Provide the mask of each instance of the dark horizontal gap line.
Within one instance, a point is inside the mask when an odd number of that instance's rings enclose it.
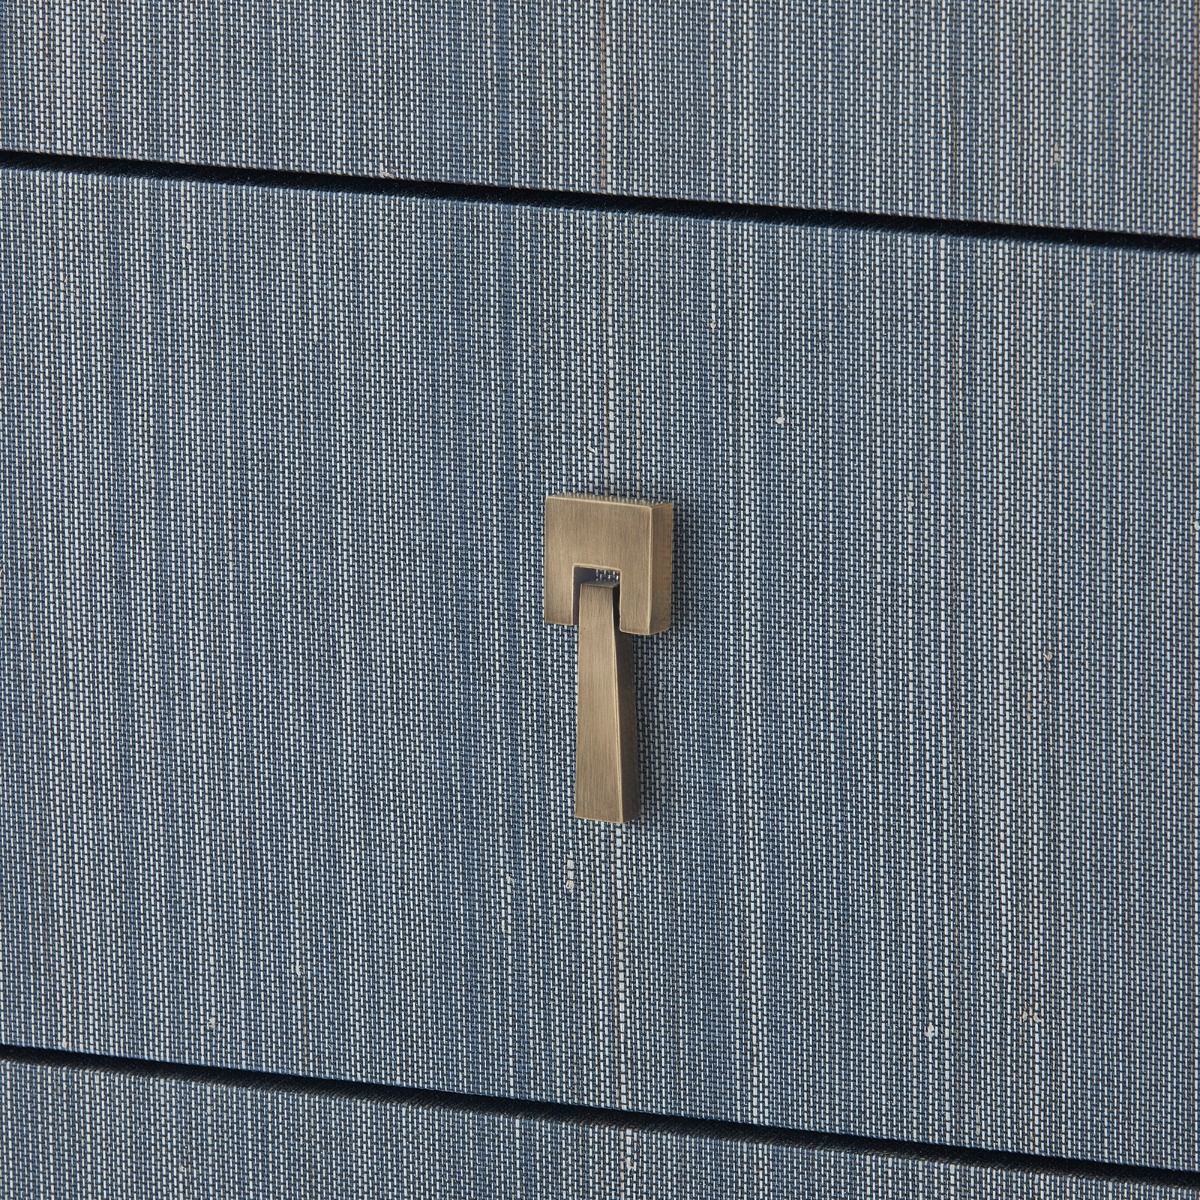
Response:
[[[283,1092],[401,1105],[520,1120],[533,1120],[671,1136],[786,1147],[807,1151],[879,1157],[895,1157],[967,1168],[1057,1176],[1106,1182],[1200,1189],[1200,1172],[1102,1163],[1049,1156],[970,1149],[844,1134],[814,1133],[779,1127],[662,1115],[598,1107],[507,1099],[484,1095],[355,1082],[253,1070],[168,1063],[124,1057],[16,1046],[0,1046],[0,1061],[41,1067],[101,1072],[211,1086]]]
[[[757,222],[788,226],[840,228],[1121,249],[1153,250],[1200,255],[1200,238],[1060,228],[981,221],[855,213],[835,210],[645,197],[459,183],[415,181],[359,176],[7,151],[0,151],[0,169],[56,171],[80,174],[358,194],[628,214],[648,214],[717,221]]]

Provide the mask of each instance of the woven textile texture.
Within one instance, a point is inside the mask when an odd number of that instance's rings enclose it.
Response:
[[[14,1196],[60,1200],[160,1200],[164,1197],[238,1197],[244,1200],[274,1200],[278,1197],[419,1197],[431,1200],[663,1200],[770,1200],[872,1198],[891,1200],[1171,1200],[1190,1193],[1179,1187],[929,1161],[899,1155],[801,1147],[765,1139],[751,1142],[600,1123],[387,1101],[383,1098],[199,1082],[177,1078],[0,1063],[0,1180],[7,1181]]]
[[[0,541],[4,583],[0,656],[0,1041],[1172,1167],[1198,1165],[1197,1129],[1197,258],[1142,251],[14,171],[0,173]],[[572,817],[575,632],[541,622],[542,497],[562,490],[642,496],[676,503],[675,626],[635,643],[645,818],[625,828]]]
[[[0,6],[0,145],[9,149],[798,206],[1183,235],[1200,233],[1200,12],[1194,0],[913,0],[903,4],[836,0],[671,0],[443,0],[417,5],[381,0],[217,0],[184,6],[144,0],[17,0]]]

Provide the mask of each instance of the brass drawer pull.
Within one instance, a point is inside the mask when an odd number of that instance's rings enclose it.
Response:
[[[625,634],[649,634],[665,630],[670,625],[673,506],[579,496],[549,496],[545,500],[544,614],[546,622],[579,626],[575,809],[577,817],[621,823],[636,816],[639,792],[634,684]]]

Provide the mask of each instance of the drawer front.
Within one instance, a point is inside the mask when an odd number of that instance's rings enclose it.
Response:
[[[1196,259],[1109,249],[11,171],[0,176],[3,555],[0,1037],[18,1043],[1175,1167],[1197,1161]],[[546,493],[637,494],[676,503],[675,625],[635,644],[645,816],[626,828],[572,817],[575,632],[542,623],[541,507]]]
[[[388,1096],[378,1091],[316,1089],[190,1078],[166,1071],[148,1075],[104,1068],[0,1062],[0,1175],[14,1195],[62,1199],[93,1196],[124,1199],[230,1195],[250,1200],[296,1196],[486,1198],[499,1196],[532,1200],[623,1200],[720,1196],[732,1200],[840,1200],[847,1196],[900,1200],[1170,1200],[1195,1193],[1179,1183],[1003,1168],[967,1162],[925,1160],[876,1148],[858,1150],[723,1131],[714,1137],[666,1122],[623,1127],[596,1115],[554,1119],[549,1113],[499,1108]]]
[[[915,0],[903,5],[830,0],[695,5],[641,0],[443,0],[414,7],[387,2],[336,6],[311,0],[217,0],[168,12],[155,0],[79,4],[71,0],[23,0],[0,11],[0,146],[19,150],[750,203],[1185,235],[1199,230],[1195,54],[1200,14],[1192,0],[1004,0]]]

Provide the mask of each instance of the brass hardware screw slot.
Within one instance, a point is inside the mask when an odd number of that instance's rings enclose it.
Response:
[[[651,634],[667,629],[670,625],[673,506],[580,496],[549,496],[545,502],[544,615],[546,622],[579,626],[575,809],[577,817],[623,824],[636,816],[639,798],[635,693],[626,634]],[[617,582],[594,579],[597,573],[617,574]]]

